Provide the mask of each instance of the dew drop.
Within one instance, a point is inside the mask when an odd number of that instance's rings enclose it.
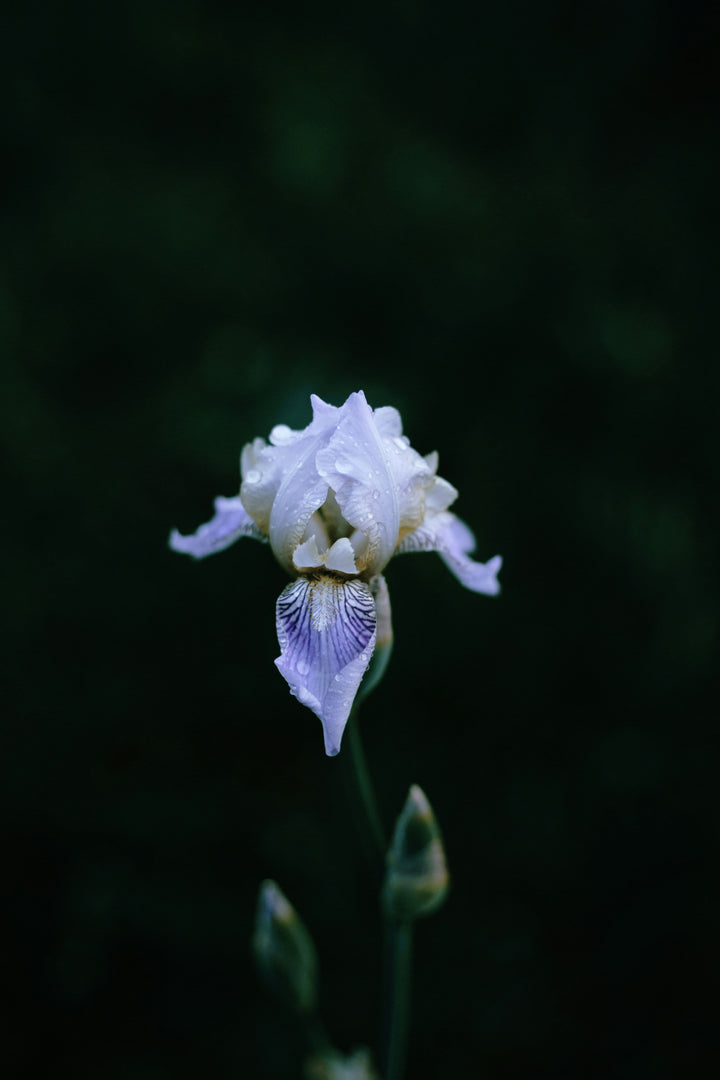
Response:
[[[261,479],[261,474],[258,470],[252,469],[248,471],[245,477],[245,482],[250,484],[254,484],[258,483]]]
[[[273,427],[271,434],[272,440],[276,443],[283,443],[288,441],[292,435],[292,430],[288,425],[280,424]]]
[[[299,675],[304,676],[308,675],[309,669],[309,664],[304,660],[300,660],[297,664],[297,671]]]

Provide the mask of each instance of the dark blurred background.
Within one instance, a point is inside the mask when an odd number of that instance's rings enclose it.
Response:
[[[380,924],[346,804],[338,760],[325,759],[319,722],[293,699],[275,668],[274,603],[286,580],[266,547],[246,542],[200,565],[165,549],[170,527],[190,531],[210,516],[212,497],[237,491],[240,446],[278,422],[306,425],[311,391],[336,404],[361,387],[373,405],[397,405],[416,449],[441,452],[441,473],[461,490],[456,509],[477,533],[480,557],[504,554],[503,595],[495,601],[465,592],[433,555],[396,560],[388,568],[397,643],[387,678],[364,710],[365,745],[388,828],[413,781],[425,787],[444,830],[455,887],[445,909],[419,927],[409,1077],[628,1078],[703,1075],[717,1034],[718,897],[710,890],[717,849],[714,665],[717,645],[718,370],[709,309],[717,297],[716,250],[709,236],[717,201],[718,7],[656,2],[263,6],[193,0],[99,4],[43,2],[3,13],[0,329],[5,523],[0,543],[6,625],[2,750],[2,913],[7,1001],[0,1022],[5,1076],[64,1072],[90,1080],[300,1076],[303,1047],[292,1022],[259,989],[248,951],[258,882],[275,877],[303,916],[321,953],[323,1016],[339,1047],[375,1042]]]

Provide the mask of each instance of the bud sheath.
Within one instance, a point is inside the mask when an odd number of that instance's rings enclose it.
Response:
[[[266,879],[261,885],[258,901],[255,929],[252,946],[259,972],[269,991],[296,1011],[307,1015],[315,1010],[317,995],[317,955],[310,935],[294,909],[275,882]]]
[[[382,897],[384,911],[389,920],[398,923],[410,922],[420,916],[430,914],[442,903],[448,890],[449,878],[444,849],[439,828],[431,807],[419,785],[412,785],[404,807],[397,821],[391,845],[387,855],[387,868]]]

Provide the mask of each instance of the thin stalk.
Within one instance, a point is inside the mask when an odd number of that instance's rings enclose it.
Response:
[[[366,764],[358,722],[357,710],[353,710],[345,730],[343,752],[340,756],[346,771],[346,784],[368,863],[377,882],[382,879],[387,845],[378,809],[373,786]]]
[[[382,1051],[381,1074],[385,1080],[402,1080],[405,1071],[410,1013],[412,942],[413,922],[388,923],[386,930],[386,951],[384,1037]]]

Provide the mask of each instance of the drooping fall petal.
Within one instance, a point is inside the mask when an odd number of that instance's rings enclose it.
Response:
[[[299,578],[284,589],[277,601],[276,624],[281,653],[275,663],[289,685],[291,693],[318,716],[323,725],[326,752],[331,756],[338,753],[342,736],[358,687],[372,655],[376,638],[376,617],[375,602],[368,584],[356,578],[345,581],[330,575],[320,574]]]
[[[454,514],[444,511],[428,515],[425,521],[402,541],[397,550],[397,554],[420,551],[434,551],[438,553],[451,571],[464,586],[475,592],[496,596],[500,590],[497,575],[502,565],[502,558],[497,555],[485,563],[477,562],[470,557],[476,546],[475,538],[466,524]]]

